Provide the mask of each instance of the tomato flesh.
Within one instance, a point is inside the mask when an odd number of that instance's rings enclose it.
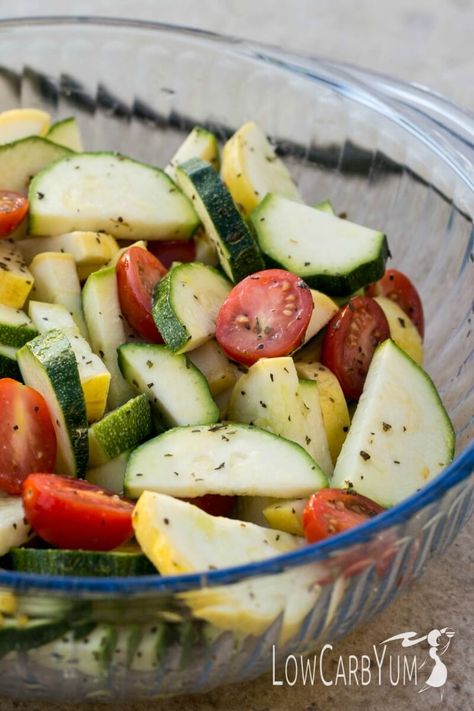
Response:
[[[196,256],[196,248],[193,240],[150,240],[148,243],[148,249],[153,255],[157,257],[163,266],[169,269],[173,262],[191,262],[195,260]]]
[[[346,490],[328,488],[320,490],[310,498],[305,508],[303,518],[303,524],[306,540],[310,543],[320,541],[354,527],[368,520],[374,516],[384,511],[383,507],[368,498]]]
[[[28,199],[21,194],[13,191],[5,190],[0,190],[0,238],[8,237],[21,223],[25,218],[27,214],[29,206]]]
[[[35,473],[28,476],[23,483],[22,491],[23,505],[28,523],[38,536],[50,544],[61,548],[105,551],[113,549],[130,539],[133,535],[132,518],[134,504],[113,493],[84,481],[45,473]]]
[[[237,498],[236,496],[221,495],[215,494],[205,494],[207,495],[183,499],[198,507],[208,514],[215,516],[229,516],[231,513]]]
[[[160,261],[148,251],[139,247],[131,247],[120,257],[116,268],[119,297],[122,313],[130,325],[139,336],[153,343],[164,343],[152,316],[152,309],[155,286],[166,273],[166,269]]]
[[[388,269],[380,280],[366,287],[365,294],[371,297],[378,296],[382,296],[390,299],[399,305],[402,310],[409,316],[417,328],[422,338],[424,335],[424,315],[422,303],[420,296],[415,286],[405,274],[394,269]]]
[[[251,365],[263,357],[276,357],[288,355],[301,344],[313,310],[313,301],[309,288],[301,278],[287,271],[278,269],[271,269],[255,273],[245,278],[233,288],[218,313],[216,324],[216,339],[229,357],[246,365]]]
[[[9,378],[0,379],[0,490],[10,494],[20,494],[23,481],[28,474],[39,471],[48,472],[54,471],[56,456],[56,436],[47,405],[42,395],[33,389]]]
[[[382,309],[371,297],[358,296],[353,298],[332,318],[327,327],[323,340],[321,357],[323,362],[336,376],[347,399],[356,401],[361,395],[370,363],[375,349],[378,344],[390,337],[389,325]]]

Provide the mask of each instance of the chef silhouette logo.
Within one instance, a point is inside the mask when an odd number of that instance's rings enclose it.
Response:
[[[401,644],[403,648],[411,647],[427,640],[429,647],[429,659],[427,658],[420,664],[419,669],[422,669],[430,660],[434,663],[428,677],[425,681],[423,686],[418,693],[422,693],[430,689],[436,688],[440,689],[441,697],[443,700],[444,686],[447,680],[447,668],[441,658],[447,650],[455,633],[452,629],[446,627],[441,629],[432,629],[428,634],[418,637],[416,632],[404,632],[393,636],[385,640],[380,644],[385,644],[397,640],[401,640]]]

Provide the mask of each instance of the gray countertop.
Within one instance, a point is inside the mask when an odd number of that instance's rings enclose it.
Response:
[[[249,0],[201,0],[197,3],[190,0],[116,0],[113,4],[100,0],[83,0],[75,11],[84,14],[126,16],[186,24],[258,40],[358,64],[431,87],[472,111],[474,107],[472,36],[474,28],[474,0],[378,0],[293,0],[253,2]],[[433,628],[450,627],[456,632],[451,645],[443,658],[448,669],[448,678],[442,703],[438,691],[432,689],[421,695],[413,684],[392,686],[387,679],[379,686],[375,681],[366,686],[322,685],[272,686],[271,674],[251,683],[229,686],[204,695],[125,705],[123,711],[210,711],[215,709],[265,711],[291,708],[297,711],[319,711],[346,708],[354,710],[382,708],[386,711],[398,711],[409,706],[414,711],[437,708],[452,711],[474,707],[474,679],[471,672],[474,644],[472,613],[474,606],[473,542],[474,524],[472,520],[442,559],[432,562],[423,578],[373,621],[336,644],[328,659],[335,666],[339,657],[368,654],[373,645],[404,630],[414,630],[425,633]],[[39,14],[37,0],[17,0],[13,3],[0,2],[0,14],[5,18]],[[59,705],[0,700],[0,711],[52,711],[67,707]],[[42,0],[41,14],[64,14],[75,9],[60,0]],[[88,705],[89,711],[99,707]]]

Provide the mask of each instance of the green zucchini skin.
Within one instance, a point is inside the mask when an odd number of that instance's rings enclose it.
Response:
[[[217,315],[221,307],[232,287],[231,283],[213,267],[196,262],[174,265],[162,280],[157,284],[152,311],[153,317],[159,331],[168,347],[175,353],[181,353],[199,347],[214,336]],[[199,313],[196,312],[199,305]]]
[[[285,269],[298,275],[311,287],[331,296],[345,296],[381,278],[385,271],[385,263],[390,254],[386,235],[379,231],[341,219],[326,211],[293,202],[273,194],[268,194],[251,214],[250,220],[254,227],[260,247],[268,266]]]
[[[5,307],[0,306],[0,344],[15,348],[19,348],[38,335],[38,331],[31,322],[29,318],[23,312]]]
[[[68,155],[72,155],[73,152],[64,146],[58,145],[46,138],[38,136],[31,136],[0,146],[0,183],[3,188],[27,194],[31,177],[51,163]]]
[[[56,433],[58,444],[58,454],[57,463],[58,473],[69,476],[81,477],[85,475],[88,459],[88,430],[86,408],[75,355],[67,337],[57,328],[42,334],[25,344],[17,353],[18,362],[25,383],[39,390],[44,397],[49,407]]]
[[[2,345],[0,347],[0,378],[11,378],[20,382],[23,382],[21,374],[16,358],[12,353],[17,349]]]
[[[178,185],[190,199],[208,234],[216,246],[222,269],[233,282],[239,282],[248,275],[266,268],[257,243],[249,227],[241,215],[224,183],[211,165],[201,159],[193,158],[177,167],[176,172]]]
[[[124,577],[128,576],[157,574],[156,569],[142,552],[122,551],[115,551],[105,552],[74,550],[22,548],[15,548],[10,551],[10,558],[13,569],[19,571],[47,575],[84,576],[113,577],[117,576]]]
[[[0,658],[13,651],[18,652],[36,648],[55,640],[69,630],[70,626],[70,622],[66,620],[55,620],[43,619],[33,620],[24,625],[20,625],[16,619],[5,619],[0,630]]]
[[[141,394],[108,413],[100,420],[91,425],[89,432],[89,467],[98,466],[107,462],[144,441],[152,434],[153,428],[150,405],[146,394]]]

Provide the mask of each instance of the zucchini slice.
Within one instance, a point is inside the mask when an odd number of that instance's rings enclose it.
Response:
[[[162,575],[210,570],[262,560],[278,554],[297,549],[303,544],[303,540],[292,535],[271,530],[251,523],[209,515],[196,506],[162,494],[147,491],[140,497],[133,514],[134,533],[142,549]]]
[[[97,576],[102,577],[156,574],[156,570],[146,557],[139,549],[135,550],[93,551],[58,549],[13,548],[10,553],[13,569],[25,572],[48,575],[87,576]]]
[[[56,434],[58,451],[57,450],[56,471],[65,476],[81,477],[85,474],[88,458],[87,419],[85,402],[74,352],[66,335],[59,330],[52,330],[37,337],[23,346],[17,353],[17,358],[24,382],[39,391],[46,400]]]
[[[0,343],[3,345],[18,348],[36,336],[38,332],[35,328],[31,320],[22,310],[13,308],[0,304]]]
[[[10,240],[2,240],[0,243],[0,303],[15,309],[22,309],[32,289],[34,281],[33,275],[26,266],[21,253],[16,244]]]
[[[295,500],[282,501],[271,504],[263,509],[263,515],[266,521],[271,528],[288,532],[297,535],[304,536],[303,519],[303,513],[308,499],[293,499]]]
[[[240,205],[248,216],[268,193],[274,193],[295,201],[303,201],[284,163],[276,154],[274,149],[260,128],[253,122],[248,122],[241,127],[226,143],[223,150],[222,177],[236,203]]]
[[[66,252],[73,256],[77,268],[91,266],[91,272],[107,264],[119,250],[117,242],[111,235],[94,232],[73,232],[53,237],[35,237],[22,240],[17,243],[18,247],[27,263],[31,262],[36,255],[46,252]]]
[[[0,630],[0,658],[13,651],[20,652],[40,647],[60,637],[66,633],[70,627],[70,622],[65,619],[61,620],[51,619],[37,619],[29,620],[26,624],[16,618],[9,618],[4,620]]]
[[[140,446],[131,455],[128,462],[125,479],[125,492],[136,499],[145,489],[180,497],[193,497],[211,493],[226,495],[265,496],[284,498],[308,496],[327,484],[327,479],[316,463],[302,447],[293,442],[256,427],[233,423],[208,426],[191,426],[174,428]]]
[[[210,393],[208,384],[204,376],[185,356],[172,353],[166,346],[140,343],[134,344],[122,345],[118,350],[118,359],[120,368],[128,383],[141,393],[145,393],[165,426],[170,427],[180,425],[213,424],[219,419],[219,411]]]
[[[320,406],[332,461],[336,462],[350,426],[350,419],[348,407],[342,389],[336,376],[327,368],[315,359],[310,362],[295,361],[296,370],[301,379],[316,381],[318,388]]]
[[[419,365],[421,366],[423,362],[423,343],[422,338],[416,326],[407,314],[402,310],[398,304],[391,299],[383,296],[373,297],[382,309],[387,319],[389,326],[391,339]]]
[[[22,545],[27,542],[31,535],[31,530],[26,520],[21,497],[17,496],[9,496],[2,493],[0,495],[0,557],[6,554],[11,548]]]
[[[118,494],[123,494],[124,480],[126,466],[130,452],[129,449],[118,456],[97,467],[89,468],[85,477],[87,481],[98,486]]]
[[[233,363],[230,362],[218,344],[215,340],[211,340],[200,347],[188,353],[188,358],[203,374],[208,382],[211,394],[214,396],[233,386],[237,379],[238,371]]]
[[[296,203],[274,194],[269,194],[252,214],[250,219],[256,231],[259,244],[264,254],[270,262],[302,277],[310,287],[320,290],[327,294],[346,295],[380,278],[384,274],[386,260],[389,254],[386,236],[381,232],[364,227],[315,208]]]
[[[33,136],[0,146],[0,184],[3,188],[26,194],[28,193],[28,186],[33,176],[47,166],[61,158],[71,154],[70,150],[38,136]]]
[[[36,175],[29,187],[30,211],[30,233],[40,235],[55,235],[76,231],[102,231],[123,239],[188,239],[198,226],[199,221],[189,201],[176,187],[169,177],[161,170],[114,153],[82,153],[61,159]]]
[[[0,143],[3,144],[18,140],[29,136],[46,134],[50,126],[51,116],[45,111],[35,108],[16,108],[0,112]]]
[[[246,223],[235,205],[229,192],[219,176],[209,163],[198,159],[191,159],[178,167],[176,171],[178,185],[191,200],[208,235],[216,246],[222,269],[233,282],[237,282],[252,273],[264,269],[264,263],[257,244]]]
[[[217,315],[224,301],[231,290],[232,284],[212,267],[195,262],[174,265],[166,276],[158,282],[153,308],[153,316],[159,331],[167,345],[176,353],[182,353],[195,349],[211,339],[215,333]]]
[[[178,149],[164,171],[176,182],[176,170],[177,166],[192,158],[198,158],[208,162],[215,170],[219,170],[220,163],[218,142],[215,134],[200,126],[195,126]]]
[[[104,362],[111,376],[108,398],[108,406],[113,409],[125,403],[134,396],[134,391],[123,377],[119,368],[117,358],[117,348],[128,341],[130,331],[121,312],[118,293],[115,268],[109,267],[95,272],[89,276],[82,292],[82,304],[92,349]]]
[[[94,467],[104,464],[128,450],[138,445],[150,436],[152,432],[152,421],[149,402],[146,394],[141,394],[109,413],[102,419],[92,425],[89,430],[89,466]]]
[[[240,377],[234,387],[227,414],[231,421],[254,425],[295,442],[304,448],[318,464],[321,469],[328,475],[332,473],[333,467],[329,452],[327,438],[323,423],[317,385],[308,381],[299,381],[295,366],[291,357],[279,358],[262,358],[249,368],[248,372]],[[319,488],[327,485],[327,481],[322,477]]]
[[[455,435],[449,417],[429,376],[389,338],[376,349],[368,373],[363,392],[353,418],[350,429],[339,456],[331,483],[332,487],[353,488],[359,493],[372,499],[385,507],[393,506],[413,494],[434,477],[451,461],[454,453]]]
[[[59,252],[46,252],[35,256],[30,265],[30,269],[35,281],[32,296],[36,301],[62,305],[70,312],[82,335],[87,339],[88,333],[82,309],[81,294],[81,288],[74,258],[71,254]]]
[[[46,135],[47,139],[58,145],[65,147],[73,151],[82,152],[83,150],[83,144],[78,124],[75,117],[69,117],[58,121],[51,125]]]
[[[11,378],[21,382],[22,378],[16,358],[17,348],[6,346],[0,343],[0,378]]]

